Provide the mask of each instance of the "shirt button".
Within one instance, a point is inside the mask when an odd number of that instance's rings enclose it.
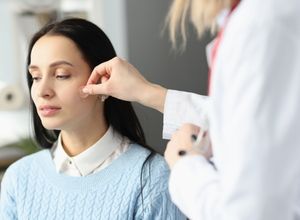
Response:
[[[70,159],[69,162],[70,166],[72,163],[72,161]]]

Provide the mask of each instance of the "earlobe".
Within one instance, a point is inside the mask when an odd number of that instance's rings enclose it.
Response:
[[[79,89],[79,96],[84,99],[88,97],[90,95],[88,93],[84,93],[83,90],[83,88],[86,86],[81,86]]]
[[[110,96],[104,95],[99,95],[98,98],[102,101],[100,102],[105,102],[105,100]]]

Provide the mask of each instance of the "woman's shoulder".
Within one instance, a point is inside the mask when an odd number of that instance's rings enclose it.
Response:
[[[154,163],[158,164],[156,165],[162,166],[167,168],[168,167],[166,162],[163,156],[153,150],[153,151],[138,144],[130,144],[129,149],[129,151],[133,151],[131,153],[135,155],[137,157],[141,158],[143,160],[147,158],[151,153],[152,151],[152,155],[151,160],[156,162]]]
[[[12,164],[7,168],[6,173],[17,173],[21,171],[23,172],[24,171],[29,170],[29,169],[33,164],[34,162],[39,160],[43,160],[44,157],[45,159],[48,153],[49,155],[49,150],[41,150],[41,151],[25,156],[18,160]]]
[[[137,144],[132,144],[130,147],[133,152],[140,162],[141,166],[145,167],[143,173],[144,171],[145,176],[148,176],[148,172],[145,171],[149,170],[150,175],[152,179],[168,179],[169,175],[169,169],[167,164],[164,158],[159,154],[155,152],[150,156],[151,152],[150,150],[144,147]]]
[[[156,153],[143,163],[142,174],[138,182],[142,182],[142,192],[138,198],[137,203],[137,211],[136,216],[143,216],[140,218],[151,219],[186,219],[175,206],[171,201],[168,189],[168,181],[170,172],[168,166],[163,157],[160,154]],[[149,156],[150,151],[144,148],[137,145],[136,150],[142,154],[147,152]],[[162,212],[161,209],[165,209],[169,212]]]

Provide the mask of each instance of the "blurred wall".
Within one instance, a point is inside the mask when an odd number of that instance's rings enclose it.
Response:
[[[126,58],[128,57],[127,24],[127,20],[126,1],[122,0],[91,0],[93,8],[89,15],[90,20],[97,24],[100,28],[101,27],[113,43],[114,47],[117,52],[119,56]]]
[[[23,80],[25,77],[25,61],[21,50],[22,46],[22,41],[19,30],[17,28],[16,30],[17,22],[16,16],[12,12],[13,10],[11,1],[4,0],[0,0],[0,31],[1,35],[0,48],[0,82],[3,83],[16,86],[22,90],[24,94],[26,94],[25,87],[25,81]],[[13,110],[0,109],[0,147],[11,142],[16,141],[29,135],[29,113],[25,103],[21,108]]]

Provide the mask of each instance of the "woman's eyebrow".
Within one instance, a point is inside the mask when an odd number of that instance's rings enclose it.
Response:
[[[66,61],[57,61],[50,64],[51,69],[52,68],[60,65],[67,65],[73,67],[75,66],[71,63]],[[29,65],[28,67],[29,71],[31,69],[38,69],[39,67],[35,65]]]
[[[75,66],[71,63],[66,61],[57,61],[55,62],[51,64],[50,63],[50,67],[55,67],[61,65],[67,65],[72,67]]]

